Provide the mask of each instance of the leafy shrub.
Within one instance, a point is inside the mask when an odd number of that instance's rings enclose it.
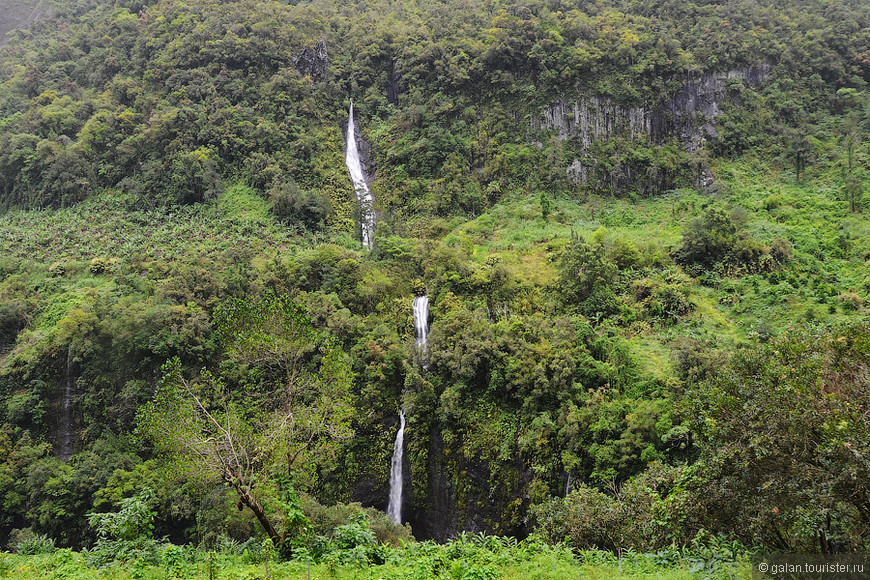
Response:
[[[586,243],[581,237],[574,237],[563,253],[558,266],[559,272],[559,284],[563,291],[566,301],[574,303],[581,303],[589,299],[596,289],[609,286],[612,282],[617,270],[616,265],[606,257],[604,247],[600,245],[593,245]]]
[[[861,309],[864,304],[864,299],[854,291],[850,290],[839,295],[838,299],[844,310],[851,311],[856,311]]]
[[[770,249],[771,255],[780,263],[787,261],[793,256],[793,248],[789,241],[780,237],[776,237],[771,244]]]
[[[649,306],[650,314],[673,321],[693,311],[695,306],[688,298],[688,291],[684,288],[675,285],[667,284],[656,289],[653,293]]]
[[[156,515],[151,506],[157,498],[151,488],[145,488],[137,496],[121,500],[119,511],[104,513],[93,512],[88,515],[90,526],[96,529],[98,538],[92,556],[93,563],[100,564],[114,560],[125,561],[135,557],[142,557],[157,562],[157,546],[152,537],[154,529],[153,521]]]
[[[628,482],[614,497],[581,483],[576,486],[569,495],[563,498],[553,498],[532,508],[532,515],[536,522],[536,530],[554,544],[567,539],[572,548],[579,549],[599,548],[614,551],[628,547],[641,548],[655,547],[658,542],[651,510],[657,498],[656,494],[642,483]]]
[[[16,537],[10,536],[10,543],[15,553],[22,555],[31,555],[48,554],[53,553],[56,549],[55,540],[44,534],[40,535],[34,534],[29,527],[19,533]]]
[[[765,210],[770,211],[779,207],[783,205],[784,201],[782,194],[774,194],[764,199],[763,206]]]
[[[165,568],[166,568],[170,578],[184,578],[184,572],[185,556],[184,551],[180,546],[170,545],[164,549],[161,557]]]
[[[870,361],[870,328],[864,323],[827,329],[813,328],[784,332],[766,342],[758,342],[738,353],[712,380],[695,385],[686,393],[702,449],[701,461],[689,468],[694,476],[681,484],[684,513],[702,516],[698,524],[714,533],[730,533],[747,543],[775,546],[794,552],[811,551],[816,552],[861,550],[869,544],[863,499],[868,494],[869,469],[865,458],[870,447],[867,425],[868,404],[866,374]]]
[[[93,274],[97,275],[103,273],[107,270],[108,265],[108,261],[104,258],[100,257],[96,257],[91,260],[89,266],[89,271]]]
[[[741,232],[738,236],[731,254],[733,261],[750,271],[757,271],[762,269],[763,262],[763,258],[769,254],[770,249],[760,243],[751,237],[748,232]]]
[[[353,522],[359,522],[364,519],[368,527],[375,535],[376,542],[396,545],[413,541],[409,527],[395,524],[384,512],[371,508],[364,508],[358,503],[343,504],[339,503],[332,506],[324,506],[309,496],[303,496],[301,500],[304,513],[309,518],[311,534],[327,537],[332,536],[338,528]]]
[[[632,241],[622,237],[618,237],[613,243],[609,253],[610,259],[617,265],[619,269],[627,269],[635,266],[640,262],[641,256],[637,247]]]
[[[675,260],[679,263],[685,265],[696,263],[709,266],[722,259],[731,251],[735,241],[736,227],[729,213],[720,207],[710,207],[701,216],[691,221],[684,230],[681,243],[675,254]]]
[[[322,227],[325,221],[332,212],[330,201],[327,196],[311,191],[301,189],[291,178],[287,180],[277,182],[268,190],[268,198],[271,211],[278,219],[290,223],[299,223],[311,229]]]
[[[679,283],[669,284],[663,284],[659,281],[646,278],[633,281],[630,287],[635,299],[643,309],[646,314],[652,318],[658,318],[673,322],[694,310],[695,306],[688,298],[689,291]]]
[[[30,320],[27,305],[23,300],[5,300],[0,302],[0,345],[13,342],[16,338],[19,332],[26,327]]]
[[[53,277],[64,277],[66,274],[66,263],[58,261],[53,263],[49,267],[49,274]]]
[[[671,344],[672,357],[679,377],[688,382],[694,383],[714,377],[727,362],[727,354],[721,350],[717,350],[713,344],[705,343],[687,336],[676,336]]]
[[[581,309],[583,314],[590,319],[598,319],[608,317],[619,312],[619,304],[616,296],[611,288],[604,286],[599,286],[594,288],[590,296],[584,301]]]
[[[375,544],[375,535],[364,515],[361,514],[346,524],[339,526],[333,531],[332,540],[337,548],[343,550],[349,550],[361,546],[369,546]]]
[[[169,157],[168,171],[161,176],[163,188],[169,203],[188,204],[206,201],[215,197],[222,191],[223,185],[218,170],[213,151],[205,147],[201,147],[195,150],[178,152]]]
[[[332,563],[345,563],[366,564],[372,561],[383,561],[383,557],[378,553],[375,535],[370,526],[365,514],[358,514],[349,522],[335,528],[330,537],[320,536],[315,537],[312,543],[312,555],[316,561],[326,561]]]

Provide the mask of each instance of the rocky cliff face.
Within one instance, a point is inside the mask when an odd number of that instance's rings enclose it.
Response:
[[[712,120],[723,112],[720,107],[726,97],[728,81],[735,80],[743,80],[751,87],[756,87],[769,75],[771,68],[769,64],[765,63],[755,66],[718,73],[709,73],[693,78],[689,78],[680,91],[666,103],[662,128],[664,135],[677,134],[687,151],[691,153],[701,148],[708,136],[716,136],[716,130]]]
[[[425,446],[427,459],[424,470],[414,472],[417,477],[417,486],[425,489],[424,493],[415,493],[412,500],[413,504],[409,512],[409,522],[416,537],[420,539],[431,539],[442,542],[456,536],[459,528],[457,519],[454,482],[445,463],[443,438],[439,429],[434,425],[429,428],[427,441],[416,442],[416,446]]]
[[[683,86],[676,94],[663,102],[638,106],[626,106],[605,97],[583,94],[559,97],[539,115],[532,117],[532,130],[537,133],[552,131],[560,141],[571,140],[577,157],[564,169],[570,182],[589,184],[593,178],[591,168],[597,161],[592,150],[595,145],[619,138],[642,146],[659,147],[669,142],[677,142],[689,155],[701,149],[708,138],[717,135],[713,120],[722,113],[721,105],[726,98],[728,82],[735,79],[743,80],[750,86],[758,86],[770,72],[770,64],[762,64],[742,69],[687,77]],[[635,170],[625,165],[622,169],[629,175]],[[630,179],[616,177],[616,182]]]
[[[1,47],[5,42],[7,32],[17,29],[25,29],[42,17],[50,16],[52,11],[48,3],[44,0],[0,0],[0,44]]]
[[[322,39],[313,46],[304,48],[300,54],[294,58],[294,64],[297,71],[301,76],[309,76],[316,82],[322,79],[327,68],[328,64],[328,57],[326,39]]]

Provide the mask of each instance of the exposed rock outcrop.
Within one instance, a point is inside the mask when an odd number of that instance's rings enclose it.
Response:
[[[328,65],[328,57],[326,39],[322,39],[315,44],[313,48],[309,47],[304,48],[300,54],[294,60],[294,65],[297,71],[301,75],[310,77],[316,82],[322,80],[327,69]]]
[[[585,94],[559,97],[537,117],[532,118],[533,131],[554,131],[559,140],[574,139],[582,153],[565,168],[568,179],[574,183],[587,183],[589,179],[589,161],[583,158],[595,141],[608,141],[618,137],[650,146],[662,145],[667,141],[677,140],[689,154],[700,150],[708,138],[717,135],[713,120],[722,113],[721,105],[726,97],[728,82],[735,79],[741,79],[751,86],[758,86],[770,72],[770,64],[764,64],[723,72],[688,76],[682,88],[674,95],[663,102],[638,106],[625,106],[609,98]]]

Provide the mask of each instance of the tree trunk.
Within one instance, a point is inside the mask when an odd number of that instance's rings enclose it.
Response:
[[[251,494],[250,489],[239,475],[230,468],[224,472],[224,479],[237,493],[242,503],[250,509],[261,524],[275,546],[280,545],[281,538],[265,513],[264,509],[256,497]]]
[[[257,519],[261,524],[276,547],[281,544],[281,538],[268,518],[263,508],[257,499],[244,489],[234,486],[243,504],[247,506],[254,514]]]

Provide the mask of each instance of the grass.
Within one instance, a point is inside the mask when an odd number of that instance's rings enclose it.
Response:
[[[148,208],[121,194],[106,192],[78,205],[53,211],[45,210],[16,211],[0,216],[0,254],[7,259],[33,260],[45,263],[73,260],[88,261],[96,257],[176,260],[198,258],[212,259],[230,251],[246,250],[274,253],[314,241],[310,234],[283,226],[269,216],[265,201],[248,188],[236,185],[230,188],[214,203],[168,208]]]
[[[515,278],[544,288],[557,282],[555,261],[572,233],[590,239],[629,239],[649,262],[670,261],[670,253],[679,245],[683,226],[713,203],[731,209],[737,223],[761,243],[771,245],[777,237],[788,240],[794,248],[794,258],[773,275],[726,276],[707,286],[696,284],[690,288],[690,298],[697,308],[670,329],[651,324],[644,340],[633,338],[633,346],[643,355],[659,361],[663,357],[659,344],[675,333],[715,337],[718,341],[739,342],[753,338],[761,327],[775,332],[805,320],[833,323],[864,314],[860,301],[870,294],[870,277],[865,273],[870,254],[870,221],[861,214],[851,213],[839,190],[840,177],[836,167],[821,167],[800,182],[774,165],[750,157],[720,162],[714,170],[719,178],[718,189],[709,194],[687,189],[673,191],[656,198],[628,200],[589,196],[578,200],[567,196],[552,200],[549,219],[542,218],[538,194],[511,194],[477,219],[459,224],[444,240],[482,261],[496,254]],[[844,303],[857,294],[860,307]],[[638,332],[636,326],[625,335],[630,338]],[[654,268],[644,276],[657,276]]]
[[[222,580],[253,580],[266,578],[288,580],[325,579],[348,580],[355,579],[376,580],[488,578],[506,580],[552,580],[573,579],[600,580],[618,578],[637,580],[693,580],[701,576],[690,571],[687,562],[661,567],[642,556],[634,560],[624,560],[621,567],[618,562],[587,562],[564,551],[554,553],[551,549],[520,562],[486,566],[477,565],[464,559],[449,560],[434,569],[426,559],[401,558],[381,565],[312,563],[293,561],[281,563],[247,562],[245,556],[215,556],[210,566],[215,578]],[[210,567],[207,554],[191,551],[187,561],[170,569],[167,565],[144,564],[140,561],[122,563],[116,562],[102,568],[94,568],[87,563],[82,553],[59,549],[53,554],[30,556],[7,554],[0,555],[0,576],[38,580],[126,580],[136,578],[151,580],[171,578],[208,579]],[[730,565],[732,578],[751,578],[749,567],[744,561]],[[729,578],[728,570],[720,569],[714,577]]]

